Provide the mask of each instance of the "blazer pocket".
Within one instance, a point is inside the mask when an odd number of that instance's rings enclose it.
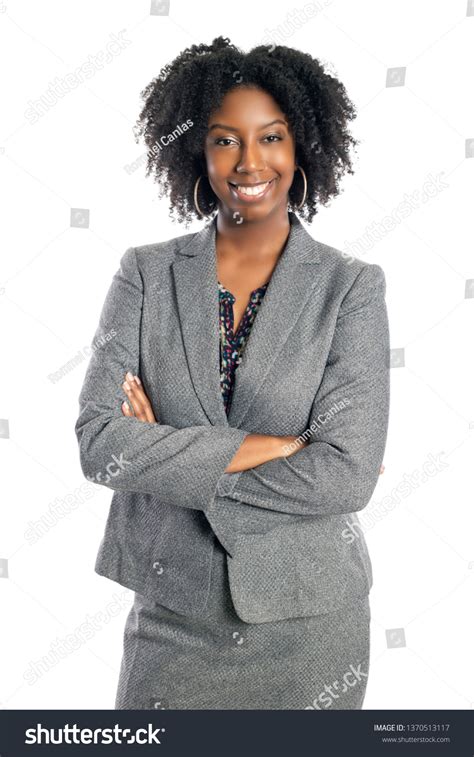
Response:
[[[319,518],[312,520],[301,518],[297,522],[276,528],[265,534],[239,534],[236,540],[233,556],[228,558],[229,580],[232,596],[237,613],[245,622],[264,622],[292,617],[322,614],[336,611],[355,596],[367,593],[367,579],[361,563],[358,547],[347,544],[342,537],[343,523],[340,518]]]
[[[321,612],[331,612],[339,607],[341,598],[344,596],[348,582],[348,564],[346,550],[341,538],[339,529],[333,529],[321,528],[321,524],[302,522],[295,531],[295,566],[301,594],[316,604]]]

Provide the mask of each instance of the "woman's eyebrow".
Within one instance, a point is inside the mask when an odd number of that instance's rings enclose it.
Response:
[[[213,129],[219,128],[231,131],[239,132],[240,130],[236,127],[218,123],[213,123],[208,129],[209,132]],[[287,122],[281,119],[276,119],[271,122],[263,126],[259,127],[259,130],[262,130],[274,124],[279,123],[287,127]]]

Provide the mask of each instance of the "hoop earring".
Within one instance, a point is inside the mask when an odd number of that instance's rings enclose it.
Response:
[[[197,199],[199,184],[201,180],[202,176],[201,174],[196,181],[194,187],[194,205],[198,213],[202,218],[206,218],[210,214],[207,214],[203,213],[199,206],[198,199]]]
[[[304,188],[303,197],[299,204],[296,207],[297,210],[301,209],[305,203],[307,191],[307,180],[306,175],[304,171],[301,166],[297,166],[297,167],[301,172],[303,179]]]

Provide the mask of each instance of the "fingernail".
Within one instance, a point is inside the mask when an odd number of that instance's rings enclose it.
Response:
[[[124,388],[128,391],[130,390],[130,386],[128,382],[126,380],[124,383]]]
[[[126,374],[126,378],[131,381],[133,381],[133,375],[129,370]]]
[[[138,385],[141,385],[141,382],[138,376],[135,376],[134,378]]]

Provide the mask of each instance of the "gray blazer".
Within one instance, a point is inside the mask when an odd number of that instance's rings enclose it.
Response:
[[[292,212],[290,234],[267,288],[236,374],[232,406],[227,418],[220,387],[219,356],[219,309],[214,219],[200,231],[154,244],[127,249],[107,293],[79,401],[81,410],[75,426],[84,476],[115,491],[95,567],[96,572],[175,611],[190,615],[199,613],[208,597],[212,554],[216,536],[226,551],[230,586],[236,612],[243,621],[254,623],[332,612],[368,593],[372,585],[371,563],[356,513],[368,504],[378,480],[386,442],[389,407],[389,330],[385,299],[385,276],[380,266],[345,257],[335,249],[313,239]],[[248,433],[303,436],[310,443],[288,458],[279,458],[237,474],[223,472]],[[139,375],[159,423],[145,423],[121,413],[125,371]]]

